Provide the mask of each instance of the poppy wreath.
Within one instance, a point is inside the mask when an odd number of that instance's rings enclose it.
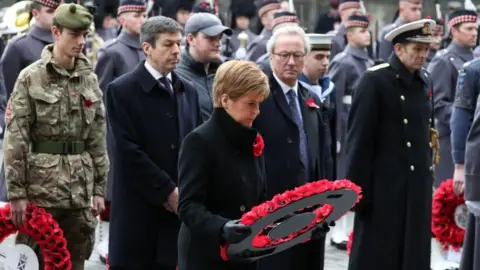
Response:
[[[446,181],[442,182],[440,186],[435,190],[432,205],[432,221],[431,226],[432,232],[436,239],[441,245],[443,250],[447,250],[451,246],[455,251],[459,251],[463,245],[465,230],[457,226],[454,216],[457,207],[465,203],[463,196],[463,194],[457,195],[454,192],[454,188],[453,179],[447,179]]]
[[[348,241],[346,247],[348,256],[349,254],[350,256],[353,240],[353,235],[354,237],[353,231],[351,232],[350,233],[348,237]]]
[[[26,219],[24,226],[18,229],[13,223],[9,204],[8,204],[1,208],[0,209],[0,242],[2,242],[10,235],[18,232],[26,234],[32,237],[38,244],[42,252],[45,270],[69,270],[72,268],[70,254],[67,248],[67,243],[63,235],[63,232],[53,217],[42,208],[38,208],[32,205],[28,206],[25,213]]]
[[[355,204],[359,202],[362,196],[361,193],[361,188],[348,180],[342,180],[330,181],[325,179],[305,184],[296,188],[274,196],[271,200],[254,207],[248,212],[243,214],[240,220],[240,223],[246,225],[252,225],[263,217],[292,203],[308,197],[330,191],[346,189],[349,189],[353,191],[358,195]],[[320,224],[333,212],[333,206],[330,204],[324,204],[313,211],[316,216],[308,226],[285,237],[278,239],[272,239],[267,235],[262,235],[262,230],[252,239],[252,246],[256,248],[266,248],[287,242],[297,237],[310,230],[318,224]],[[228,257],[227,252],[228,244],[220,246],[220,256],[224,261],[228,261]],[[307,239],[304,242],[311,240]]]

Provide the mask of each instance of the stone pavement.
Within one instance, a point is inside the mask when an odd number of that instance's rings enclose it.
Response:
[[[340,251],[334,248],[327,244],[326,253],[325,270],[346,270],[347,268],[348,258],[345,251]],[[85,269],[88,270],[105,270],[106,268],[104,264],[100,262],[98,255],[95,252],[87,263]],[[4,255],[9,247],[10,247],[14,244],[13,240],[13,236],[8,237],[0,246],[0,254]],[[4,270],[3,263],[3,257],[0,257],[0,270]],[[327,239],[327,243],[329,243],[329,239]]]

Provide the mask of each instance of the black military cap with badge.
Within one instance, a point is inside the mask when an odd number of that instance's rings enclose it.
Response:
[[[213,9],[208,2],[202,2],[192,7],[191,13],[207,13],[214,14],[214,10]]]

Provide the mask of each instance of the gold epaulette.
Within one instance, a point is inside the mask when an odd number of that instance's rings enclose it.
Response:
[[[440,160],[440,153],[439,136],[439,132],[434,128],[430,128],[430,145],[434,152],[433,164],[438,165]]]
[[[369,69],[366,70],[370,71],[374,71],[384,68],[388,67],[391,65],[388,63],[384,63],[377,65],[369,68]]]

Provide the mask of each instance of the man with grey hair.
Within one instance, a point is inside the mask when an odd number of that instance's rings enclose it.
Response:
[[[177,239],[180,223],[177,214],[178,197],[177,180],[177,164],[178,150],[184,137],[202,122],[197,93],[189,82],[181,80],[173,70],[178,63],[180,57],[181,25],[172,19],[160,15],[148,19],[141,27],[140,37],[143,50],[147,60],[140,62],[134,70],[118,78],[107,86],[106,99],[108,118],[114,141],[113,158],[116,165],[114,173],[116,177],[112,192],[114,198],[112,202],[110,226],[109,265],[112,270],[142,269],[149,270],[174,270],[177,263]]]
[[[303,184],[325,178],[326,159],[322,156],[327,146],[322,113],[320,108],[321,102],[318,96],[298,82],[303,70],[306,55],[311,49],[310,42],[303,29],[298,26],[286,26],[274,32],[267,45],[272,71],[269,77],[271,94],[260,106],[261,113],[254,122],[254,126],[262,135],[269,150],[265,152],[265,156],[267,187],[267,199],[271,199],[275,195],[292,189]],[[323,269],[325,238],[324,240],[325,228],[315,231],[312,241],[294,247],[277,255],[260,260],[260,270],[298,270]]]
[[[221,44],[222,36],[225,34],[230,36],[233,33],[231,29],[222,25],[222,23],[218,17],[209,13],[194,13],[188,20],[185,26],[186,46],[182,51],[181,55],[180,62],[175,71],[179,74],[182,79],[189,81],[193,83],[198,94],[203,118],[205,121],[209,118],[213,111],[212,90],[214,76],[217,68],[222,64],[221,55]]]

